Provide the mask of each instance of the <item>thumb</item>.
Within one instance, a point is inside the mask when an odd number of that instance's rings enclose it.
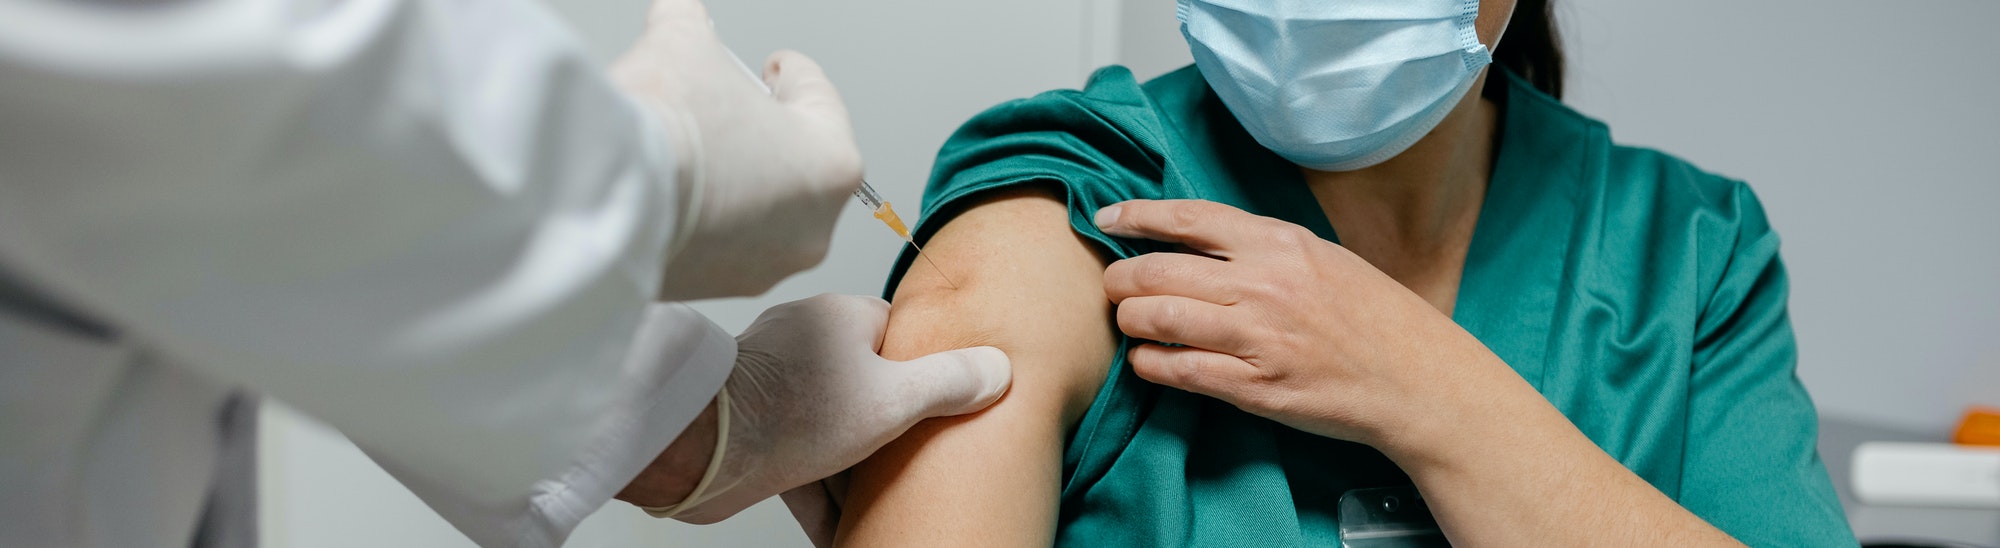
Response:
[[[981,346],[936,353],[900,363],[896,367],[904,376],[902,386],[911,392],[903,396],[918,408],[916,419],[972,413],[986,408],[999,399],[1011,385],[1011,362],[1005,353],[996,348]]]
[[[782,50],[772,54],[767,60],[764,69],[764,81],[773,91],[773,95],[780,103],[820,116],[830,116],[845,123],[847,116],[846,109],[839,93],[818,63],[802,53],[791,50]]]

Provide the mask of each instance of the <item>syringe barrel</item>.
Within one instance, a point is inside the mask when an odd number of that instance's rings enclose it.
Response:
[[[868,210],[872,211],[880,209],[884,201],[878,193],[864,180],[858,188],[853,193],[856,198],[861,201]]]

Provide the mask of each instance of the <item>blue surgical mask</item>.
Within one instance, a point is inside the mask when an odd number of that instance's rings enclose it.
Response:
[[[1351,171],[1379,164],[1403,152],[1439,124],[1471,87],[1481,70],[1492,61],[1489,50],[1479,42],[1474,26],[1480,0],[1178,0],[1177,13],[1199,71],[1238,120],[1260,144],[1299,166],[1326,171]]]

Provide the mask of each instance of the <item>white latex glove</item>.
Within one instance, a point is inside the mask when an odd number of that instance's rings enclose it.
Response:
[[[719,40],[704,6],[697,0],[656,0],[643,35],[612,67],[612,79],[627,93],[653,108],[671,132],[686,209],[667,262],[661,299],[672,301],[760,294],[791,274],[818,264],[825,255],[836,216],[859,184],[864,170],[846,110],[836,89],[815,62],[798,52],[779,51],[765,61],[762,86]]]
[[[692,505],[672,517],[700,525],[720,521],[753,504],[801,486],[813,485],[854,465],[925,418],[977,412],[995,402],[1011,384],[1011,366],[1006,355],[993,347],[975,347],[938,353],[899,363],[878,356],[890,305],[878,298],[827,294],[770,308],[738,338],[739,359],[724,389],[730,407],[720,464],[708,486],[698,489]],[[793,503],[795,515],[803,511]]]

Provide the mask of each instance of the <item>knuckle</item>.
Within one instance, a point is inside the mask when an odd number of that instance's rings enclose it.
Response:
[[[1276,375],[1268,368],[1260,368],[1248,375],[1243,380],[1247,393],[1254,395],[1253,399],[1262,407],[1269,407],[1275,401],[1276,395],[1282,392],[1282,385]]]
[[[1132,361],[1135,369],[1143,377],[1160,383],[1183,388],[1198,388],[1200,373],[1196,367],[1186,359],[1185,355],[1158,344],[1149,343],[1134,348],[1129,357]]]
[[[1286,383],[1288,375],[1280,368],[1276,367],[1259,367],[1253,379],[1260,384],[1274,388],[1282,386]]]
[[[1316,246],[1324,242],[1319,236],[1309,229],[1299,225],[1293,224],[1288,224],[1287,231],[1301,247]]]
[[[1176,203],[1169,207],[1168,212],[1169,223],[1175,233],[1187,233],[1193,231],[1203,218],[1202,209],[1188,203]]]
[[[1281,248],[1292,249],[1303,248],[1310,239],[1317,239],[1309,231],[1297,225],[1287,224],[1272,231],[1270,237],[1272,242]]]
[[[1287,406],[1288,398],[1281,392],[1272,387],[1261,387],[1248,391],[1247,395],[1243,398],[1242,405],[1255,413],[1266,415],[1282,412]]]
[[[1254,278],[1243,280],[1239,282],[1240,291],[1258,300],[1278,300],[1286,296],[1286,290],[1279,281],[1260,276]]]
[[[1210,381],[1208,373],[1199,362],[1186,353],[1173,354],[1171,367],[1172,375],[1178,385],[1197,389],[1208,390],[1207,382]]]
[[[1177,302],[1166,302],[1158,306],[1153,318],[1154,322],[1153,331],[1166,334],[1176,326],[1184,323],[1187,312],[1185,306]]]
[[[1120,307],[1118,314],[1120,326],[1129,334],[1155,340],[1167,339],[1183,312],[1177,304],[1169,302],[1161,302],[1157,299],[1143,299]]]

